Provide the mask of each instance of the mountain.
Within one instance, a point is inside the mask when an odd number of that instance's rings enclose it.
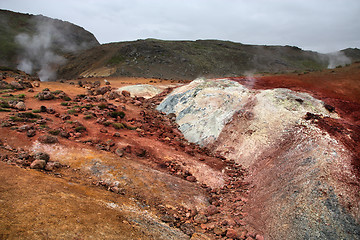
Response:
[[[65,62],[64,55],[69,53],[73,53],[99,45],[99,43],[93,34],[78,26],[68,22],[50,18],[40,15],[23,14],[5,10],[0,10],[0,65],[12,68],[18,68],[29,73],[35,73],[42,70],[45,72],[50,70]]]
[[[97,76],[119,76],[148,77],[172,79],[193,79],[200,76],[215,77],[219,77],[239,75],[249,72],[256,72],[309,71],[322,69],[328,66],[328,62],[326,56],[315,52],[301,50],[300,48],[288,46],[271,46],[249,45],[227,41],[211,40],[183,41],[167,41],[151,39],[128,42],[121,42],[102,45],[88,50],[68,58],[67,64],[60,68],[58,73],[61,77],[66,78]]]

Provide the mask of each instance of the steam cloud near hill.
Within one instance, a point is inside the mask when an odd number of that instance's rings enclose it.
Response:
[[[72,52],[83,48],[86,46],[79,46],[73,43],[68,37],[70,34],[70,30],[63,26],[61,27],[56,24],[55,20],[44,18],[40,16],[36,16],[32,19],[36,22],[36,33],[32,35],[24,33],[17,35],[15,39],[17,43],[21,45],[24,50],[17,68],[29,74],[35,73],[36,71],[41,81],[56,80],[56,70],[58,66],[65,63],[66,59],[55,52],[60,50],[64,52]]]

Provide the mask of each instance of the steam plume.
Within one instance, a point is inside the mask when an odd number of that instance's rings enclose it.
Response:
[[[340,52],[329,53],[328,55],[329,61],[328,68],[331,69],[332,69],[338,66],[343,66],[352,62],[351,59],[346,56],[343,52],[339,51]]]
[[[48,18],[41,16],[34,16],[32,20],[35,21],[36,30],[35,34],[31,35],[24,33],[17,35],[15,39],[16,41],[23,49],[19,63],[17,68],[29,74],[36,72],[41,80],[42,81],[56,80],[56,70],[58,66],[64,64],[66,61],[64,57],[60,56],[57,52],[72,52],[87,47],[85,46],[79,46],[73,43],[72,39],[66,36],[71,36],[69,27],[61,21]]]

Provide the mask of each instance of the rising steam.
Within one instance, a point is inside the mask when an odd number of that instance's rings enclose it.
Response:
[[[72,52],[85,47],[86,46],[78,46],[70,39],[66,36],[71,36],[70,31],[65,24],[59,25],[61,21],[39,16],[34,16],[32,20],[35,21],[36,30],[35,34],[31,35],[24,33],[17,35],[15,39],[18,44],[23,48],[17,68],[29,74],[37,73],[41,81],[55,80],[57,67],[65,63],[66,61],[64,57],[60,56],[57,52]]]
[[[328,66],[329,69],[332,69],[337,67],[338,66],[344,66],[347,64],[351,64],[351,59],[346,56],[343,52],[339,51],[340,52],[336,52],[327,54],[329,63]]]

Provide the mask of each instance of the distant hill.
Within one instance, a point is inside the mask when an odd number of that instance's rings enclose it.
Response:
[[[174,79],[192,79],[200,76],[213,77],[218,77],[231,76],[245,74],[249,72],[270,72],[305,71],[319,70],[327,67],[328,61],[325,55],[309,51],[304,51],[299,48],[290,46],[269,46],[247,45],[228,41],[210,40],[184,41],[167,41],[151,39],[128,42],[124,42],[105,44],[88,50],[72,56],[68,59],[67,64],[60,68],[58,73],[60,77],[67,78],[98,76],[123,76],[148,77]]]
[[[19,68],[28,72],[36,73],[38,71],[49,67],[48,63],[51,65],[64,62],[61,57],[69,53],[73,53],[99,45],[99,43],[93,34],[80,27],[65,21],[58,20],[39,15],[23,14],[5,10],[0,10],[0,65],[13,68]]]

